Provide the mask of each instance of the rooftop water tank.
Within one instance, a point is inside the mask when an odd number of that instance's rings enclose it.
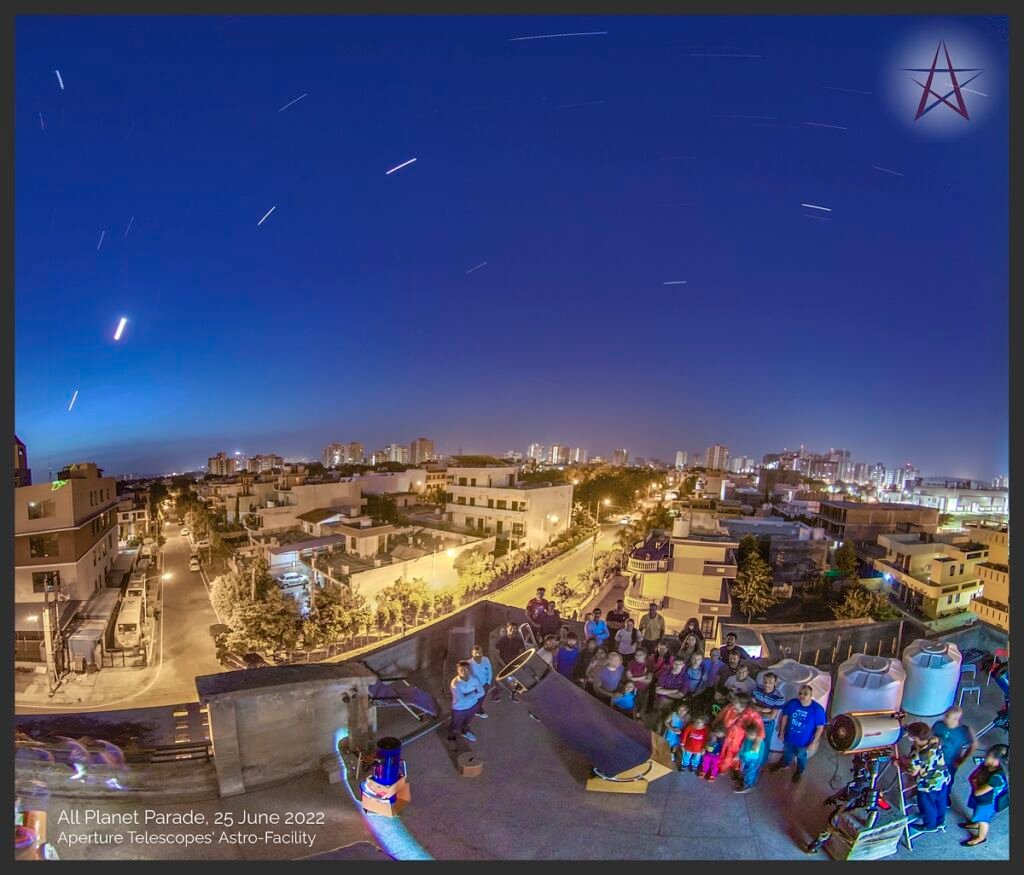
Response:
[[[758,685],[762,687],[762,676],[768,672],[773,672],[777,677],[777,688],[783,696],[786,702],[796,697],[801,686],[808,683],[812,688],[814,701],[818,702],[827,712],[832,685],[831,678],[829,674],[818,669],[787,658],[758,673],[757,677]],[[770,748],[771,751],[781,751],[783,747],[782,740],[773,732]]]
[[[860,653],[854,654],[839,666],[837,673],[836,690],[832,700],[832,717],[844,713],[872,711],[899,710],[907,674],[899,660]]]
[[[924,639],[917,639],[903,652],[902,663],[907,674],[901,708],[916,716],[929,717],[941,714],[954,703],[959,680],[962,657],[957,646],[951,643],[930,642]]]
[[[679,516],[679,518],[674,519],[673,526],[672,536],[676,538],[685,538],[689,536],[690,530],[690,520]]]

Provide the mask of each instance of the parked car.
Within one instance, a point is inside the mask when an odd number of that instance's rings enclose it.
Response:
[[[201,564],[198,558],[193,556],[189,562],[189,568],[190,572],[197,572],[201,570]]]
[[[296,572],[288,572],[280,576],[279,580],[283,586],[289,587],[294,586],[303,585],[308,582],[308,578],[306,576]]]
[[[183,526],[181,529],[181,533],[184,537],[189,535],[189,530],[187,527]]]
[[[624,525],[628,525],[632,521],[630,516],[626,515],[627,516],[623,516],[620,520],[620,524]]]
[[[203,539],[195,542],[195,546],[198,548],[207,548],[211,545],[209,539]]]

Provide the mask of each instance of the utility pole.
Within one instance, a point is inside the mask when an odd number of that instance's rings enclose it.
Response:
[[[255,571],[256,571],[254,563],[251,569],[251,601],[255,602],[256,596]]]

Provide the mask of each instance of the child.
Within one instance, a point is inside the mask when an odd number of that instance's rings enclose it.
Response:
[[[635,710],[637,693],[635,685],[632,681],[627,680],[622,688],[620,692],[613,694],[610,701],[612,706],[627,716],[632,718],[636,717]]]
[[[709,736],[709,731],[707,727],[707,719],[701,714],[695,718],[693,723],[685,728],[681,737],[682,757],[679,767],[680,772],[687,770],[691,773],[697,774]]]
[[[759,776],[762,763],[762,744],[765,743],[757,726],[750,726],[746,729],[745,736],[738,754],[739,771],[742,779],[742,786],[736,788],[735,792],[742,794],[751,792]]]
[[[685,704],[681,704],[666,717],[664,736],[669,745],[674,761],[679,754],[682,734],[687,724],[689,716],[689,707]]]
[[[726,733],[721,728],[712,730],[705,748],[700,776],[713,783],[719,772],[719,763]]]

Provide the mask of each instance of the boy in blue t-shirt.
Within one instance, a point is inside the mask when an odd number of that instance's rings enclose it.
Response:
[[[772,769],[773,773],[789,766],[795,757],[797,768],[792,779],[794,783],[800,780],[806,767],[808,757],[813,755],[816,751],[827,721],[825,710],[820,704],[814,701],[812,688],[806,684],[800,687],[797,698],[791,700],[783,707],[780,719],[780,731],[784,747],[782,759]]]
[[[569,633],[564,644],[556,651],[553,661],[556,671],[571,680],[580,655],[577,636],[573,633]]]

